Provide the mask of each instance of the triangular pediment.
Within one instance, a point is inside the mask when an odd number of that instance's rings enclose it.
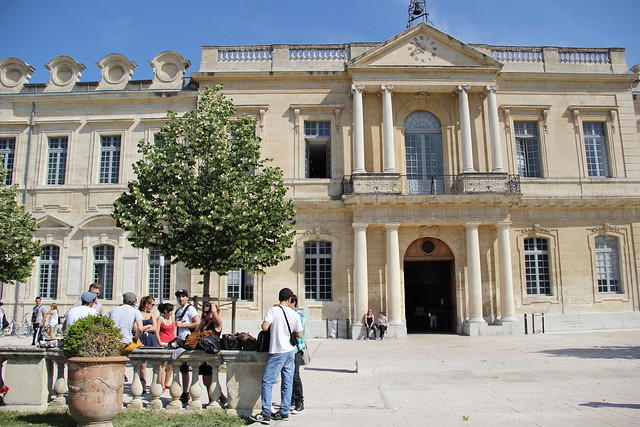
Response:
[[[39,230],[71,230],[72,226],[54,217],[49,215],[45,215],[37,220],[36,224]]]
[[[382,67],[405,67],[409,66],[442,67],[502,67],[501,63],[475,48],[460,41],[424,23],[420,23],[373,48],[352,60],[350,66],[351,68]]]

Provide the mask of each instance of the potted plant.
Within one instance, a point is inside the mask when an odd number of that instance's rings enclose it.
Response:
[[[67,359],[68,371],[68,385],[69,389],[68,404],[70,413],[74,420],[80,425],[99,423],[110,425],[110,421],[120,412],[123,404],[124,380],[124,370],[127,357],[121,356],[120,330],[115,327],[113,320],[99,315],[95,315],[82,318],[74,322],[65,332],[62,348],[64,354]]]

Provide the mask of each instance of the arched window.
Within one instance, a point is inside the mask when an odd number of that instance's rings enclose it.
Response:
[[[149,256],[149,295],[161,301],[169,300],[171,298],[170,291],[171,261],[169,257],[165,257],[158,249],[151,249]]]
[[[39,269],[39,296],[46,299],[56,299],[57,297],[59,265],[59,255],[60,251],[58,247],[53,245],[47,245],[42,247]]]
[[[408,184],[408,192],[416,194],[436,194],[444,191],[443,159],[440,122],[436,116],[426,111],[417,111],[410,114],[405,121],[405,149],[406,169]]]
[[[109,245],[102,245],[94,247],[94,282],[100,283],[102,286],[102,295],[104,299],[109,300],[113,299],[113,284],[114,262],[114,247]]]
[[[331,300],[332,296],[332,246],[331,242],[325,241],[308,241],[304,243],[304,261],[305,299],[324,300]]]
[[[618,238],[611,236],[599,236],[595,238],[596,254],[596,263],[598,287],[598,292],[603,293],[621,293],[620,278],[619,258],[618,247]]]

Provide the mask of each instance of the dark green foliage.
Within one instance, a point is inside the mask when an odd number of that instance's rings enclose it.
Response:
[[[74,322],[65,332],[62,349],[66,357],[108,357],[120,355],[120,350],[122,346],[120,343],[121,335],[120,330],[116,328],[114,322],[109,318],[97,315],[82,318]]]
[[[182,262],[190,269],[198,269],[205,273],[214,271],[224,275],[228,271],[242,268],[255,273],[263,273],[265,267],[273,266],[288,258],[284,252],[293,244],[295,212],[292,201],[285,199],[286,189],[283,183],[283,173],[279,168],[267,166],[268,160],[260,157],[260,138],[255,133],[255,118],[246,116],[234,118],[234,103],[222,94],[219,87],[201,89],[196,109],[180,117],[169,111],[169,122],[161,128],[160,137],[153,141],[140,141],[139,148],[142,158],[133,165],[138,179],[128,182],[128,192],[124,193],[115,201],[113,214],[118,226],[130,232],[128,237],[134,247],[159,249],[165,256],[170,256],[173,262]]]

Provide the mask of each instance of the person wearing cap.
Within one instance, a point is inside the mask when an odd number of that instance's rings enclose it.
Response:
[[[134,307],[137,300],[135,293],[127,292],[123,294],[123,304],[115,308],[106,315],[114,321],[116,328],[120,329],[121,333],[121,338],[120,343],[126,346],[133,341],[137,341],[140,337],[143,331],[142,319],[142,315],[140,311]],[[135,325],[135,336],[131,333]]]
[[[98,297],[100,296],[101,288],[101,284],[96,282],[94,282],[89,286],[88,291],[89,292],[95,293]],[[92,306],[95,309],[98,314],[102,314],[102,305],[99,299],[97,297]],[[82,305],[82,301],[80,299],[74,303],[73,307],[76,307]]]
[[[81,305],[72,307],[67,313],[63,327],[64,331],[76,321],[87,316],[93,315],[97,315],[98,313],[94,308],[95,303],[98,295],[96,293],[85,291],[80,296]]]
[[[188,291],[185,289],[180,289],[175,292],[179,307],[175,312],[175,322],[177,329],[177,337],[183,340],[194,330],[197,328],[200,322],[200,318],[196,309],[193,305],[188,304]],[[183,403],[187,403],[189,398],[189,387],[190,383],[189,376],[189,368],[187,364],[183,363],[180,368],[183,380],[183,392],[180,399]]]

